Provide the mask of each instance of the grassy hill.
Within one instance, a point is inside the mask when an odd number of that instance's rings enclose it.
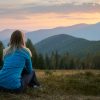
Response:
[[[83,56],[89,53],[93,54],[100,51],[100,41],[90,41],[80,38],[76,38],[68,35],[62,34],[58,35],[52,36],[43,40],[35,45],[36,48],[39,53],[45,54],[49,54],[53,51],[57,51],[61,54],[63,54],[67,52],[68,52],[73,55],[82,56]]]

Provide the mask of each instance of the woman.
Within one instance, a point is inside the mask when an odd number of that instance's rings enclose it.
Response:
[[[27,48],[25,46],[25,40],[24,35],[21,31],[17,30],[13,32],[10,39],[10,43],[8,48],[4,49],[3,53],[3,57],[4,63],[3,67],[0,71],[0,87],[1,91],[2,89],[4,90],[18,92],[24,90],[27,86],[34,87],[34,85],[37,86],[39,86],[39,84],[36,78],[35,72],[33,68],[32,67],[31,57],[32,57],[31,51]]]

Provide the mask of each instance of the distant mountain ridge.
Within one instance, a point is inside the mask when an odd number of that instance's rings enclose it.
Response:
[[[91,41],[80,38],[75,38],[75,37],[63,34],[58,35],[52,36],[48,38],[43,40],[35,45],[36,48],[39,53],[46,54],[51,54],[53,50],[54,52],[57,51],[58,51],[59,54],[63,54],[67,52],[73,55],[79,56],[83,56],[89,53],[94,54],[97,52],[100,52],[100,41]]]
[[[30,38],[32,40],[33,44],[35,44],[51,36],[62,34],[72,35],[70,36],[72,36],[81,38],[89,40],[96,40],[94,41],[100,40],[100,21],[99,23],[93,24],[85,24],[83,23],[70,26],[64,27],[58,27],[50,29],[42,29],[34,31],[28,32],[25,31],[26,38]],[[1,31],[0,32],[0,40],[2,40],[4,44],[7,44],[9,40],[11,33],[15,30],[13,29],[9,29]]]
[[[11,35],[14,30],[15,29],[6,29],[1,31],[0,32],[0,40],[4,41],[5,40],[9,39]]]
[[[48,38],[48,37],[61,34],[65,34],[70,35],[76,37],[83,38],[89,40],[96,40],[94,41],[99,40],[100,40],[100,23],[95,23],[97,24],[89,24],[91,25],[85,24],[78,24],[66,27],[59,27],[51,29],[43,29],[31,32],[28,32],[27,37],[31,39],[33,43],[37,43],[44,39]]]
[[[31,39],[33,43],[37,43],[44,39],[48,38],[48,37],[60,34],[67,34],[68,32],[68,35],[70,31],[75,31],[81,28],[88,26],[87,24],[77,24],[75,25],[74,25],[66,27],[58,27],[50,29],[41,29],[36,31],[28,32],[26,35],[26,37]]]

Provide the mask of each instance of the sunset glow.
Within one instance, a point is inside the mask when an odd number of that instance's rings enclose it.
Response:
[[[99,0],[95,0],[95,2],[92,1],[94,0],[81,0],[81,2],[78,2],[78,0],[50,0],[45,1],[37,0],[24,0],[24,3],[23,0],[19,0],[21,1],[19,2],[16,0],[14,0],[12,3],[12,0],[9,0],[6,2],[0,0],[0,30],[7,28],[13,28],[29,30],[34,30],[44,28],[50,28],[62,26],[69,26],[75,24],[84,23],[91,24],[95,23],[100,22],[100,4]],[[49,2],[52,1],[51,3]],[[74,3],[72,2],[74,1]]]

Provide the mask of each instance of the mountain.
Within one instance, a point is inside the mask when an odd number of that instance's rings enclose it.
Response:
[[[99,23],[93,24],[85,24],[83,23],[70,26],[64,27],[58,27],[50,29],[42,29],[34,31],[29,32],[25,31],[24,30],[26,37],[26,38],[30,38],[34,44],[35,44],[51,36],[62,34],[65,34],[70,35],[76,37],[83,38],[89,40],[100,40],[100,21]],[[9,39],[11,34],[15,29],[5,29],[7,30],[0,31],[0,40],[2,40],[5,45],[8,44]]]
[[[100,40],[100,23],[95,23],[97,24],[89,24],[91,25],[87,24],[78,24],[66,27],[59,27],[51,29],[43,29],[35,31],[29,32],[26,34],[26,37],[31,39],[34,44],[40,42],[42,40],[47,38],[51,36],[62,34],[73,35],[71,36],[82,38],[89,40]]]
[[[98,23],[89,25],[86,27],[81,28],[76,31],[72,32],[70,32],[70,35],[77,37],[83,38],[89,40],[100,40],[100,22]]]
[[[0,40],[4,41],[5,40],[9,38],[10,38],[11,35],[14,30],[15,29],[7,29],[0,31]]]
[[[26,35],[26,37],[31,39],[34,44],[39,42],[44,39],[48,38],[48,37],[60,34],[69,34],[70,32],[74,32],[80,29],[81,28],[83,28],[89,25],[85,24],[77,24],[75,25],[74,25],[66,27],[58,27],[51,29],[42,29],[30,32],[29,31]]]
[[[63,54],[67,52],[68,52],[73,55],[79,56],[83,56],[89,53],[94,54],[95,54],[95,53],[100,51],[100,41],[91,41],[80,38],[78,38],[71,36],[63,34],[58,35],[52,36],[43,40],[35,45],[36,48],[39,53],[46,54],[51,54],[53,50],[54,51],[58,51],[58,53]]]

